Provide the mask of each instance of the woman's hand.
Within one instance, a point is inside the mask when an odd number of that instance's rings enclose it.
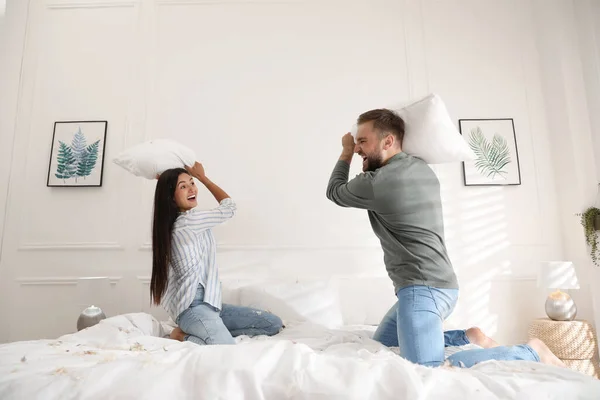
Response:
[[[199,162],[195,162],[194,166],[190,167],[189,166],[185,166],[185,168],[192,176],[201,181],[203,181],[206,177],[203,165]]]
[[[190,167],[186,166],[186,170],[194,177],[200,181],[211,193],[219,203],[224,199],[230,197],[227,193],[209,179],[206,177],[204,169],[201,163],[195,162],[194,166]]]

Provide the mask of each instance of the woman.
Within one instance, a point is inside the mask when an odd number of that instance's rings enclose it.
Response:
[[[235,344],[233,337],[241,335],[275,335],[282,329],[282,320],[273,314],[250,308],[221,304],[221,287],[216,260],[216,244],[211,228],[235,216],[236,204],[222,189],[207,178],[202,165],[196,161],[195,166],[168,170],[159,175],[155,193],[152,245],[153,249],[153,264],[150,288],[153,304],[162,305],[178,325],[171,334],[171,339],[186,340],[199,344]],[[198,189],[195,184],[194,177],[212,193],[219,204],[216,208],[206,211],[196,210]]]

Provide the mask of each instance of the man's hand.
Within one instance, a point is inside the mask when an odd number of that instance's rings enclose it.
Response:
[[[354,153],[355,144],[354,139],[351,133],[346,133],[342,138],[342,145],[343,149],[340,158],[340,160],[344,161],[350,164]]]
[[[350,153],[354,153],[355,143],[354,138],[351,133],[346,133],[342,138],[342,145],[344,150],[350,152]]]

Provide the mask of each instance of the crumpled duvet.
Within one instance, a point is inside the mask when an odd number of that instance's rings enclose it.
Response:
[[[169,328],[148,314],[138,313],[112,317],[91,328],[53,340],[24,341],[0,345],[0,400],[17,399],[163,399],[167,398],[202,399],[435,399],[600,399],[600,381],[571,370],[530,362],[519,361],[503,362],[489,361],[468,369],[447,367],[429,368],[415,365],[399,357],[393,349],[389,349],[372,340],[370,327],[350,327],[334,330],[306,323],[290,326],[274,337],[238,337],[236,346],[200,346],[187,342],[183,343],[164,338]]]

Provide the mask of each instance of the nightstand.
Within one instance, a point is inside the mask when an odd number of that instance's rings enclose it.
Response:
[[[598,357],[597,340],[593,326],[588,322],[584,320],[562,321],[556,321],[546,318],[540,318],[532,321],[529,328],[529,338],[537,338],[544,342],[554,354],[566,364],[569,368],[600,379],[600,369]]]

